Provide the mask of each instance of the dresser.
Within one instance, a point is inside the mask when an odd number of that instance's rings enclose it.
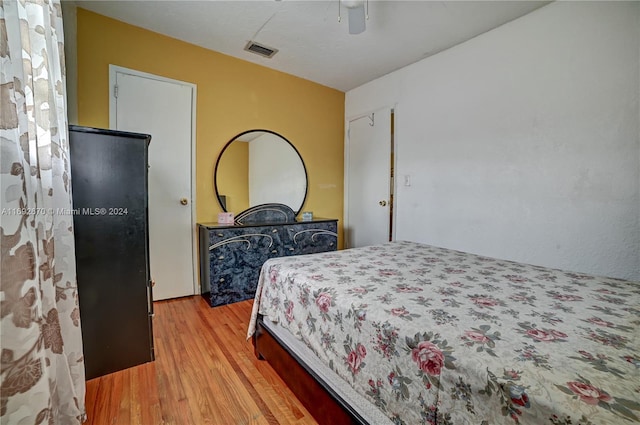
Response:
[[[198,223],[200,262],[200,278],[202,295],[212,307],[254,298],[261,267],[268,258],[333,251],[337,249],[337,219],[315,219],[308,221],[297,221],[292,217],[288,217],[287,221],[275,222],[271,220],[265,223],[262,219],[242,221],[236,218],[236,224],[228,225],[213,223]]]
[[[148,238],[148,178],[147,174],[149,135],[69,125],[69,141],[74,215],[73,213],[78,295],[81,318],[86,379],[90,379],[154,360],[154,351],[152,322],[153,310]]]

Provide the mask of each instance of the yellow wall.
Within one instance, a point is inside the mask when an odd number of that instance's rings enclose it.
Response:
[[[235,135],[250,129],[270,129],[282,135],[296,146],[305,162],[309,179],[309,191],[303,210],[313,211],[315,217],[339,218],[339,246],[342,247],[343,187],[344,93],[312,82],[196,46],[78,8],[77,13],[78,99],[78,121],[80,125],[109,128],[108,65],[111,64],[197,84],[196,198],[198,223],[217,221],[217,213],[221,211],[213,186],[213,173],[217,157],[224,146]]]
[[[238,213],[249,207],[249,143],[245,142],[235,141],[228,146],[224,152],[223,159],[219,164],[216,175],[218,179],[217,184],[218,190],[221,195],[226,195],[227,211]],[[221,180],[220,176],[225,176]]]

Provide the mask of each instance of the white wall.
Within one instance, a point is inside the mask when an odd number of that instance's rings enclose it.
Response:
[[[299,156],[293,148],[279,137],[270,133],[265,134],[251,141],[249,147],[249,205],[253,206],[265,203],[281,203],[289,206],[296,211],[302,204],[306,191],[305,171]]]
[[[345,111],[347,118],[387,105],[397,104],[397,181],[402,183],[404,175],[411,175],[411,187],[398,185],[396,193],[396,239],[412,240],[469,252],[569,270],[640,280],[640,2],[556,2],[471,40],[348,92]]]

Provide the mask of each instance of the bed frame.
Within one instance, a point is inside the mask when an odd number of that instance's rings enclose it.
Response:
[[[259,314],[253,341],[255,356],[262,360],[266,360],[287,385],[318,423],[322,425],[326,424],[345,425],[367,425],[366,421],[305,364],[283,344],[279,338],[271,333],[263,324],[263,317]]]

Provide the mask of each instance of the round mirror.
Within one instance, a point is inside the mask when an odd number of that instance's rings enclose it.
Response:
[[[265,130],[251,130],[239,134],[226,144],[217,160],[214,175],[214,185],[219,203],[224,211],[238,213],[254,206],[267,203],[280,203],[288,206],[297,214],[303,206],[307,192],[307,175],[304,163],[299,153],[287,139],[273,131]]]

